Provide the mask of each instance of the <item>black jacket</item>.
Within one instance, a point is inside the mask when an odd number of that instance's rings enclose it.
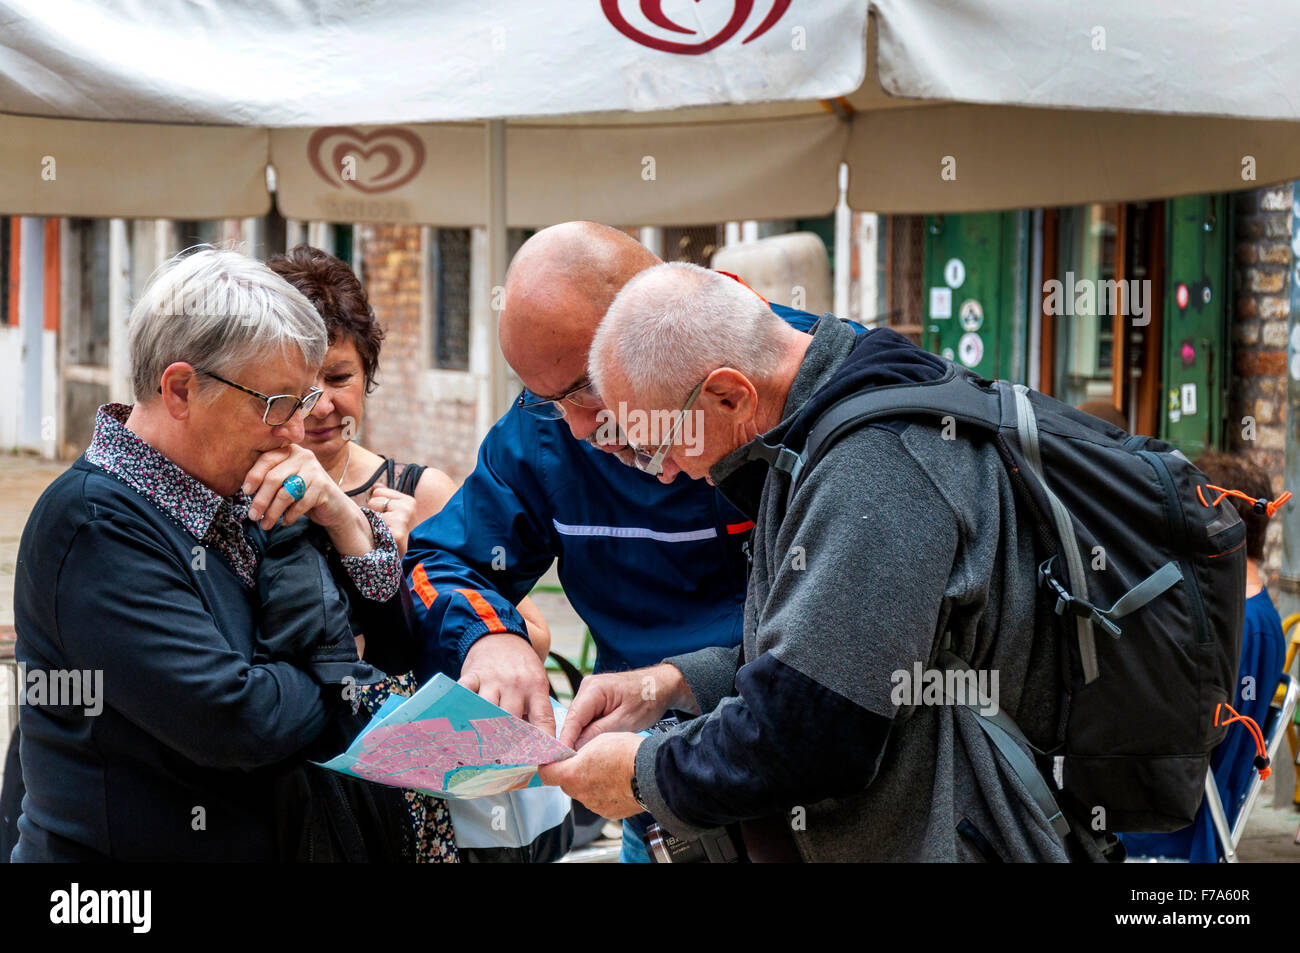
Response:
[[[76,706],[23,705],[20,716],[26,793],[15,860],[268,860],[277,854],[273,793],[277,772],[337,718],[342,701],[335,690],[324,691],[308,672],[285,660],[258,662],[257,597],[214,550],[202,561],[193,558],[194,538],[138,493],[82,458],[50,485],[35,506],[22,535],[15,581],[16,657],[29,671],[80,670],[102,673],[102,713],[92,714]]]

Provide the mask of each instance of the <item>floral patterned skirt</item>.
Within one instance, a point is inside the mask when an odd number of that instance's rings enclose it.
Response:
[[[420,791],[404,790],[404,794],[414,830],[416,846],[416,861],[422,863],[458,863],[458,854],[453,835],[452,820],[445,801]],[[389,695],[394,693],[407,697],[413,694],[418,686],[412,672],[396,676],[391,676],[371,685],[361,686],[358,692],[361,702],[370,714],[374,715]]]

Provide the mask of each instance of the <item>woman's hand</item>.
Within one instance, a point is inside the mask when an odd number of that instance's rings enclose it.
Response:
[[[373,536],[365,517],[354,503],[327,473],[312,452],[296,444],[262,453],[246,476],[241,489],[253,496],[248,516],[268,532],[282,516],[286,526],[304,515],[327,531],[336,549],[343,555],[363,555],[374,548]],[[295,474],[304,481],[305,489],[301,499],[295,500],[283,487],[284,481]]]
[[[415,497],[399,492],[388,487],[376,485],[372,489],[368,507],[376,513],[388,527],[395,539],[400,557],[405,556],[409,534],[415,523],[416,501]]]
[[[540,610],[530,597],[525,597],[517,604],[517,609],[525,621],[528,633],[528,640],[544,665],[547,661],[551,643],[551,637],[549,626]]]

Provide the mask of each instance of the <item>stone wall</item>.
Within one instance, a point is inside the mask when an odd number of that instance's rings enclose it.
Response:
[[[424,329],[421,236],[418,226],[359,226],[362,277],[373,307],[385,333],[376,388],[369,397],[359,441],[371,450],[397,459],[439,467],[459,483],[472,471],[478,446],[474,400],[450,399],[433,384],[429,338]],[[459,373],[443,371],[440,376]]]
[[[1233,196],[1235,261],[1234,373],[1229,392],[1225,448],[1242,454],[1271,474],[1274,496],[1282,491],[1285,443],[1287,334],[1290,305],[1291,222],[1292,188],[1288,185],[1239,193]],[[1269,528],[1264,573],[1268,585],[1276,591],[1281,558],[1281,519],[1273,519]]]

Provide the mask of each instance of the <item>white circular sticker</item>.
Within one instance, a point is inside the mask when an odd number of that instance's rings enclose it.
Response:
[[[963,261],[957,258],[952,258],[947,261],[944,268],[944,274],[945,280],[949,287],[955,289],[960,287],[964,282],[966,274],[966,270]]]
[[[960,311],[960,319],[963,329],[968,332],[976,332],[982,328],[983,320],[983,312],[982,307],[976,299],[968,299],[961,304]]]
[[[961,362],[966,366],[972,368],[978,365],[982,361],[984,346],[981,337],[975,333],[968,333],[963,335],[959,341],[958,350]]]
[[[949,361],[955,360],[955,354],[951,346],[943,349],[942,353],[942,357]]]

